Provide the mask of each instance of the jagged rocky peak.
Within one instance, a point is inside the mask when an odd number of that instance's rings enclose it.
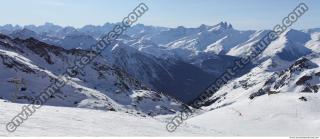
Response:
[[[220,22],[220,23],[212,27],[215,29],[233,29],[233,27],[230,23],[224,22]]]

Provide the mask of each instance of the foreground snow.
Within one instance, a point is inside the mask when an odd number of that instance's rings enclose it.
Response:
[[[166,124],[165,120],[173,115],[161,116],[157,116],[156,118],[135,116],[120,112],[109,112],[85,109],[56,107],[46,106],[44,107],[34,115],[13,133],[5,132],[5,124],[16,114],[20,111],[22,105],[0,101],[0,114],[1,112],[0,123],[1,127],[0,132],[0,136],[319,136],[320,126],[320,98],[319,94],[309,94],[284,93],[273,95],[265,95],[252,100],[242,100],[228,106],[208,112],[190,119],[184,123],[173,133],[167,132],[165,128]],[[308,101],[303,101],[298,98],[304,96]]]
[[[236,102],[234,104],[202,114],[187,121],[187,123],[205,128],[212,128],[224,135],[233,136],[320,136],[320,94],[315,94],[281,93],[283,94],[269,95],[271,96],[266,95],[259,97],[253,100],[247,99]],[[308,100],[304,101],[298,99],[303,96]]]
[[[165,129],[166,123],[161,120],[148,117],[135,116],[120,112],[109,112],[94,110],[74,108],[55,107],[49,106],[45,106],[38,111],[20,127],[14,133],[10,133],[5,130],[6,123],[11,120],[11,118],[20,112],[23,105],[4,102],[0,99],[0,136],[182,136],[186,135],[190,136],[211,135],[218,134],[213,131],[206,130],[190,126],[186,126],[173,133],[170,133]]]

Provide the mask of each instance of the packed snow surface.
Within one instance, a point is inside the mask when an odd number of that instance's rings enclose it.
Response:
[[[182,136],[186,135],[190,136],[213,135],[218,134],[212,131],[190,126],[186,126],[173,133],[168,132],[166,129],[166,123],[162,118],[140,117],[142,116],[133,115],[122,112],[116,112],[95,110],[75,108],[44,106],[40,109],[26,121],[13,133],[6,131],[5,127],[8,122],[21,111],[22,104],[17,104],[6,102],[0,100],[0,136]]]
[[[95,110],[46,106],[41,109],[13,133],[10,133],[5,130],[5,124],[14,116],[20,112],[22,105],[0,101],[0,114],[1,112],[0,123],[1,127],[0,132],[0,136],[319,136],[320,126],[320,98],[319,94],[282,93],[275,95],[265,95],[252,100],[246,99],[236,102],[232,105],[217,109],[189,119],[185,122],[173,133],[166,131],[166,121],[174,116],[172,115],[165,115],[154,117],[142,117],[119,112],[110,112]],[[306,101],[299,99],[303,96],[308,100]]]

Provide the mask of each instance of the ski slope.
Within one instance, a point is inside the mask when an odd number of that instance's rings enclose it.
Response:
[[[231,105],[210,111],[198,116],[191,118],[186,123],[208,129],[214,128],[223,135],[234,136],[320,136],[320,95],[311,93],[281,93],[274,95],[264,95],[252,100],[248,99],[241,99]],[[306,101],[299,100],[303,96],[308,100]]]
[[[0,136],[319,136],[320,126],[320,98],[319,94],[308,94],[286,93],[272,95],[264,95],[253,100],[245,99],[238,101],[231,105],[218,109],[213,110],[194,117],[188,120],[178,127],[176,131],[172,133],[166,131],[166,120],[173,117],[173,115],[164,115],[153,118],[149,117],[143,117],[120,112],[109,112],[85,109],[60,107],[45,106],[41,109],[13,133],[10,133],[5,130],[6,123],[21,110],[22,105],[0,101],[0,114],[1,112],[0,123],[1,127],[0,132]],[[300,99],[303,95],[308,101],[303,101]]]
[[[17,114],[21,111],[22,104],[17,104],[6,102],[0,100],[0,136],[187,136],[191,136],[214,135],[219,134],[214,131],[207,130],[191,126],[185,126],[179,129],[175,132],[171,133],[166,130],[166,122],[164,122],[164,118],[156,118],[136,116],[122,112],[116,112],[74,108],[60,107],[44,106],[35,113],[32,117],[22,124],[15,132],[11,133],[7,132],[5,129],[6,124]],[[167,117],[173,116],[171,115]]]

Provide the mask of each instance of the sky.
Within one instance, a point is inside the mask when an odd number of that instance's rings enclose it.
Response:
[[[0,25],[11,24],[28,25],[30,24],[41,25],[48,22],[64,26],[68,26],[81,27],[88,24],[97,25],[102,25],[107,22],[114,23],[119,22],[141,2],[143,2],[149,7],[149,11],[139,19],[139,22],[147,25],[170,27],[184,26],[189,27],[196,27],[202,24],[210,25],[214,25],[222,21],[232,24],[235,29],[271,29],[277,24],[281,23],[282,19],[288,15],[300,2],[305,2],[309,7],[309,11],[292,27],[297,29],[320,28],[320,0],[27,0],[1,0],[0,17]]]

